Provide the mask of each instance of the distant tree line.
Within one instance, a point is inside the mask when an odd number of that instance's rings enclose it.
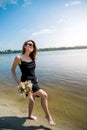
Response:
[[[64,50],[77,49],[87,49],[87,46],[77,46],[73,47],[61,47],[47,48],[40,48],[36,50],[38,51],[53,51],[60,50]],[[6,54],[17,53],[21,53],[21,50],[15,50],[7,49],[9,50],[0,51],[0,54]]]
[[[55,48],[57,47],[51,48],[41,48],[37,50],[39,51],[53,51],[60,50],[64,50],[77,49],[87,49],[87,46],[76,46],[72,47],[59,47]]]
[[[0,54],[7,54],[16,53],[20,53],[22,51],[20,50],[9,50],[11,49],[8,50],[0,51]]]

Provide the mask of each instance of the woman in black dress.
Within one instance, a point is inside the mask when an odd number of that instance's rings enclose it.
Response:
[[[35,67],[36,67],[35,63],[36,55],[36,51],[37,51],[35,42],[32,40],[28,40],[24,42],[22,50],[22,54],[15,57],[13,64],[11,69],[13,77],[18,85],[21,83],[19,82],[24,82],[30,80],[31,80],[31,81],[33,85],[32,90],[33,90],[33,94],[34,100],[36,96],[42,97],[41,98],[41,104],[43,109],[45,113],[45,117],[46,117],[50,125],[55,125],[55,122],[53,120],[48,108],[47,93],[39,87],[37,78],[35,74]],[[29,100],[29,104],[28,109],[29,107],[28,114],[28,118],[31,119],[35,120],[38,118],[34,116],[33,117],[32,112],[33,109],[34,103],[30,98]],[[22,74],[20,79],[17,78],[16,71],[15,71],[17,66],[19,66]]]

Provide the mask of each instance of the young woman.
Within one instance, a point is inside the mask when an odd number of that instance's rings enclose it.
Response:
[[[50,125],[55,125],[55,122],[53,120],[48,108],[47,93],[40,88],[38,84],[38,81],[35,74],[35,66],[36,50],[37,52],[36,47],[36,45],[34,41],[32,40],[28,40],[24,42],[22,50],[22,54],[15,57],[13,64],[11,69],[14,80],[18,83],[16,84],[20,84],[20,82],[24,82],[30,80],[32,81],[33,87],[32,86],[34,101],[36,96],[42,97],[41,98],[41,104],[43,109],[45,113],[45,117],[46,117]],[[35,120],[38,118],[32,115],[32,111],[34,106],[34,102],[30,99],[29,98],[28,114],[28,118],[31,119]],[[17,78],[16,71],[15,71],[17,66],[19,66],[22,74],[21,77],[21,79],[19,79]]]

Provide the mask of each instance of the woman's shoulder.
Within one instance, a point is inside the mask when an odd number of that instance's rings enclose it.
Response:
[[[15,62],[20,63],[21,59],[21,55],[17,55],[16,57],[15,55]]]
[[[17,55],[15,58],[15,59],[20,60],[21,59],[21,55]]]

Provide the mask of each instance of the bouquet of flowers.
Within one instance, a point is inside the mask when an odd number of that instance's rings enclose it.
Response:
[[[21,82],[18,86],[18,91],[22,97],[23,95],[24,99],[25,97],[29,96],[30,99],[34,101],[33,97],[32,84],[31,80],[23,82]]]

